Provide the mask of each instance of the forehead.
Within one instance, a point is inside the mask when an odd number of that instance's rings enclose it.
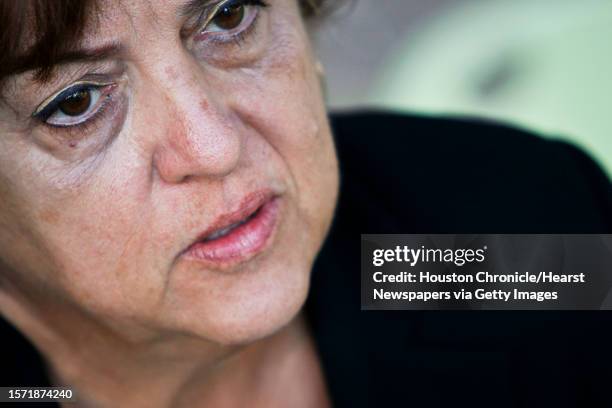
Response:
[[[177,42],[179,36],[190,32],[204,11],[223,0],[58,0],[52,3],[36,3],[32,2],[37,8],[35,13],[29,12],[37,17],[24,21],[16,32],[21,32],[17,41],[18,46],[0,54],[0,92],[4,89],[8,78],[28,72],[35,73],[34,79],[42,83],[49,81],[56,71],[57,66],[74,61],[81,61],[93,58],[98,60],[98,50],[113,46],[122,50],[124,55],[153,53],[160,50],[160,40]],[[279,10],[278,15],[290,16],[285,12],[291,9],[290,15],[297,11],[296,19],[301,19],[299,5],[315,0],[267,0],[268,4]],[[60,5],[57,12],[44,14],[50,5]],[[292,25],[302,25],[292,17],[288,19],[280,19]],[[73,10],[80,10],[85,18],[80,18]],[[6,34],[0,48],[5,47]],[[37,36],[37,41],[26,41]]]
[[[91,17],[84,29],[79,44],[85,47],[92,47],[101,43],[120,42],[127,46],[132,45],[143,46],[165,36],[170,36],[176,38],[177,33],[181,28],[195,24],[202,13],[210,11],[211,6],[226,0],[95,0],[91,12]],[[298,11],[297,5],[302,3],[298,0],[267,0],[266,2],[276,8],[284,8],[289,5],[296,5],[295,10]]]
[[[138,14],[147,11],[149,15],[163,16],[164,5],[157,1],[146,2],[140,1],[90,0],[57,0],[46,2],[31,0],[16,1],[12,0],[0,0],[0,26],[2,30],[0,37],[0,86],[11,76],[32,70],[38,70],[42,80],[50,74],[51,68],[54,64],[62,62],[61,56],[82,44],[89,45],[108,37],[112,32],[121,33],[128,22],[136,23]],[[178,1],[168,1],[165,6],[176,10]]]
[[[0,42],[0,87],[9,76],[32,70],[38,70],[40,79],[47,80],[54,65],[76,59],[73,50],[78,49],[96,49],[111,43],[144,43],[153,39],[155,35],[166,33],[176,34],[176,30],[194,14],[199,13],[208,5],[216,0],[57,0],[48,3],[23,0],[23,3],[7,3],[6,14],[0,13],[0,24],[5,32]]]

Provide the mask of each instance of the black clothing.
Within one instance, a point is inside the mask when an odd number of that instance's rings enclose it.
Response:
[[[541,139],[523,131],[482,121],[432,118],[380,113],[333,115],[332,120],[341,168],[341,191],[336,216],[329,236],[315,264],[306,311],[319,352],[332,399],[336,407],[474,407],[584,407],[607,406],[608,369],[612,367],[612,314],[605,312],[475,312],[360,311],[360,233],[612,233],[612,188],[605,174],[581,151],[567,143]],[[4,346],[1,385],[46,385],[45,374],[38,355],[8,324],[1,330]]]
[[[333,117],[333,124],[341,166],[342,186],[335,222],[314,269],[308,311],[334,402],[339,407],[581,407],[612,406],[607,390],[612,366],[612,316],[611,312],[409,311],[360,311],[360,233],[612,233],[612,186],[604,174],[584,153],[567,143],[542,139],[520,130],[485,122],[368,113]]]

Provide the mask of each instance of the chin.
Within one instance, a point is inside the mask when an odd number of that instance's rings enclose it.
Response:
[[[297,293],[292,292],[270,297],[264,301],[254,302],[243,306],[228,308],[230,313],[219,316],[215,325],[214,333],[207,329],[207,336],[216,343],[226,346],[238,346],[247,345],[275,334],[291,323],[298,315],[304,303],[308,290],[305,288]],[[289,300],[287,295],[292,295]]]
[[[271,256],[249,265],[237,274],[214,274],[184,279],[180,287],[174,286],[170,314],[164,318],[173,320],[172,329],[202,338],[213,343],[228,346],[245,345],[274,334],[290,323],[299,314],[308,294],[312,260],[304,260],[304,255],[292,250],[292,256],[281,259]]]

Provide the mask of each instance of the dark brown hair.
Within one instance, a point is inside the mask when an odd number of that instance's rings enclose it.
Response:
[[[96,0],[0,0],[0,84],[9,75],[36,68],[36,79],[45,80],[50,74],[54,65],[60,62],[60,55],[69,56],[69,52],[80,38],[86,24],[88,16],[92,15],[92,8],[96,7]],[[311,17],[320,13],[327,4],[335,0],[299,0],[302,11],[305,17]]]

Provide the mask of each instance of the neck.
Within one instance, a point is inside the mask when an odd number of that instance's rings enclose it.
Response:
[[[202,339],[179,335],[148,342],[130,343],[120,340],[107,330],[91,322],[87,324],[76,324],[64,314],[62,321],[72,323],[62,331],[63,324],[56,322],[52,324],[27,310],[22,304],[0,296],[0,306],[5,316],[33,342],[48,362],[51,378],[55,384],[70,387],[76,391],[78,401],[76,406],[89,407],[211,407],[279,407],[283,406],[302,407],[322,407],[328,405],[322,373],[313,345],[303,318],[299,316],[288,325],[273,335],[245,346],[221,346]]]

